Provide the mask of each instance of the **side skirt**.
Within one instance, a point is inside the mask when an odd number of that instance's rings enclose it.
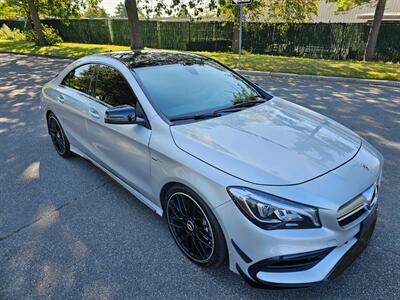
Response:
[[[119,177],[109,170],[89,157],[73,145],[70,145],[70,150],[80,156],[88,160],[89,161],[108,175],[112,178],[127,190],[144,204],[160,216],[164,215],[163,214],[163,210],[146,197],[139,192],[131,186],[121,179]]]

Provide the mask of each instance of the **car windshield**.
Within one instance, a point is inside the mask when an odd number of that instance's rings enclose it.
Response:
[[[260,100],[261,95],[256,89],[238,76],[215,62],[204,59],[199,59],[189,63],[176,63],[170,64],[140,67],[134,69],[135,74],[141,82],[143,88],[150,98],[159,108],[165,116],[171,120],[184,116],[198,115],[203,113],[252,101]]]

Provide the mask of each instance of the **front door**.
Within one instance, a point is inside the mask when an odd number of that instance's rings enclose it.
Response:
[[[110,107],[128,104],[139,109],[139,103],[129,84],[120,72],[110,66],[100,65],[96,65],[96,78],[93,90],[93,98],[90,102],[89,107],[89,112],[87,120],[87,136],[89,141],[90,153],[91,158],[110,171],[120,179],[135,189],[148,198],[152,199],[150,176],[150,162],[149,143],[151,134],[151,130],[145,126],[136,124],[105,124],[104,119],[105,111]]]

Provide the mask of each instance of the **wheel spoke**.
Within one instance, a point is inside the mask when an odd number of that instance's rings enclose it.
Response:
[[[56,126],[57,128],[57,126],[54,120],[51,120],[49,126],[51,131],[52,131],[56,132],[57,130]]]
[[[175,222],[185,223],[184,219],[179,217],[175,215],[174,216],[170,216],[170,219]]]
[[[180,224],[177,224],[172,222],[170,223],[171,225],[172,226],[176,228],[180,229],[184,228],[184,225]]]
[[[56,142],[59,152],[63,152],[65,147],[64,144],[63,140],[59,138],[57,138]]]
[[[63,141],[61,142],[60,140],[61,147],[60,152],[64,152],[65,148],[64,142]]]
[[[175,218],[176,217],[171,217],[171,223],[170,221],[171,226],[172,226],[178,229],[185,229],[185,227],[186,223],[183,220]]]
[[[186,202],[181,198],[183,197],[179,197],[177,201],[177,204],[181,213],[186,216],[187,216],[187,210],[186,210],[184,202]],[[181,196],[180,194],[179,196]]]
[[[181,205],[182,210],[187,216],[188,212],[188,207],[187,209],[188,201],[185,199],[184,199],[182,195],[178,195],[180,196],[180,201],[179,201]]]
[[[171,203],[169,207],[169,208],[174,215],[178,217],[182,217],[184,216],[175,203]]]
[[[192,247],[191,242],[191,238],[190,234],[185,231],[184,235],[183,236],[183,242],[189,250],[191,252]]]
[[[199,241],[200,242],[204,245],[209,248],[212,247],[212,241],[205,235],[201,232],[198,232],[197,235],[197,237]]]
[[[58,150],[60,149],[60,142],[58,138],[55,139],[55,144]]]
[[[206,250],[199,240],[197,238],[193,237],[192,236],[193,240],[193,243],[195,246],[200,255],[203,257],[207,255],[207,251]]]

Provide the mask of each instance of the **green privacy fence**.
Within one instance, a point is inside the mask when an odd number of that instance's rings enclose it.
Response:
[[[141,21],[141,27],[143,40],[146,47],[182,50],[199,50],[222,51],[229,51],[231,42],[232,29],[230,24],[224,24],[216,22],[201,23],[187,22],[169,22],[147,21]],[[73,42],[126,45],[130,44],[129,26],[126,20],[122,19],[72,19],[67,22],[63,22],[54,20],[43,20],[43,22],[57,29],[64,41]]]
[[[345,59],[349,58],[356,59],[362,58],[363,53],[369,30],[368,25],[364,24],[344,24],[340,23],[336,24],[320,23],[318,24],[293,24],[288,26],[287,24],[246,24],[246,28],[244,38],[244,48],[256,53],[271,53],[295,56],[315,57],[319,57],[335,59]],[[400,25],[398,28],[400,34]]]
[[[380,30],[377,47],[377,58],[381,60],[400,61],[400,23],[394,23],[390,24],[383,24]]]
[[[363,54],[368,35],[370,24],[364,23],[351,24],[339,23],[275,24],[245,23],[243,31],[243,48],[253,53],[264,53],[280,55],[312,57],[338,59],[361,59]],[[141,22],[143,40],[146,47],[182,50],[231,51],[233,28],[232,23],[210,22],[166,22],[149,20]],[[64,41],[70,42],[129,45],[129,28],[126,19],[73,19],[66,21],[51,19],[42,21],[57,29]],[[400,61],[400,23],[384,23],[381,27],[376,54],[378,59],[388,61]],[[24,21],[0,20],[0,26],[5,22],[9,27],[22,29],[26,27]]]
[[[14,20],[8,20],[0,19],[0,27],[4,24],[5,24],[10,28],[16,28],[20,30],[24,30],[26,26],[24,21]]]

